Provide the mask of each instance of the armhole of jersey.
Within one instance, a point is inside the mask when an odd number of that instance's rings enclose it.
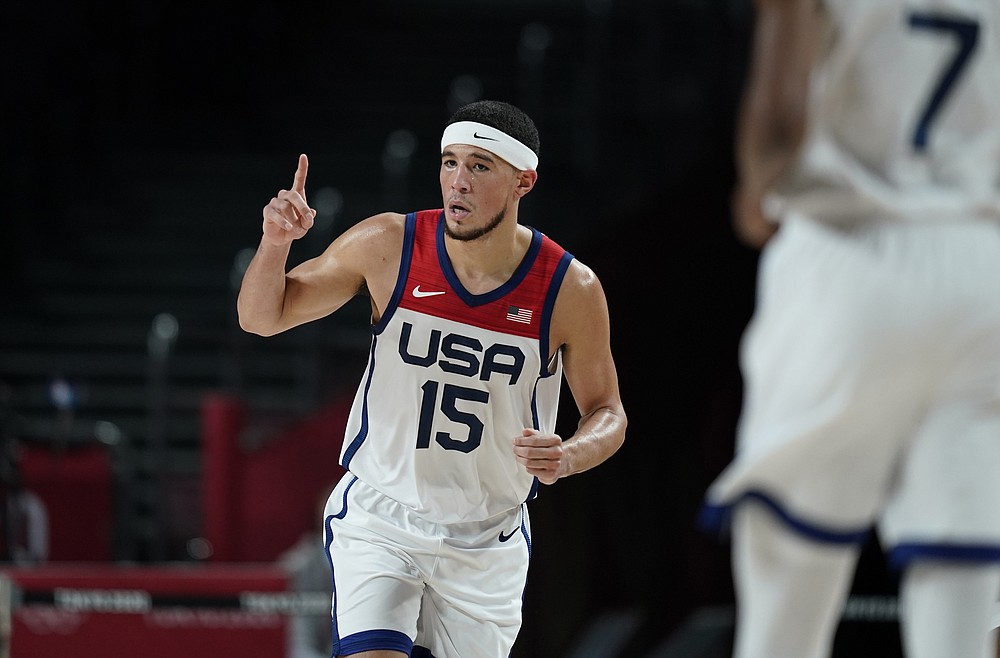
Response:
[[[555,374],[549,370],[552,360],[549,355],[550,329],[553,311],[556,298],[569,266],[574,258],[570,252],[565,250],[554,271],[547,291],[540,322],[539,349],[543,357],[540,376],[544,378]]]
[[[406,215],[404,229],[404,237],[398,275],[392,296],[389,303],[377,323],[372,327],[373,334],[379,334],[388,323],[398,306],[403,295],[412,259],[417,213],[412,211]]]

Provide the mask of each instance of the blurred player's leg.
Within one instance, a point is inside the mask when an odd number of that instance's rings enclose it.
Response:
[[[739,658],[826,658],[838,625],[860,551],[859,547],[817,543],[790,532],[770,511],[755,504],[742,504],[734,514],[734,570],[738,604],[734,657]]]
[[[993,658],[996,653],[992,632],[992,620],[1000,586],[1000,566],[971,564],[948,567],[938,563],[929,567],[918,564],[911,565],[903,577],[900,588],[900,598],[905,620],[902,628],[904,647],[908,658],[932,658],[953,656],[967,658]],[[984,577],[984,573],[991,573],[992,577]]]

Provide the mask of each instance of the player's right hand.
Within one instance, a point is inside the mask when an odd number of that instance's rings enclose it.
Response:
[[[317,211],[309,207],[306,198],[305,185],[308,168],[308,157],[304,154],[300,154],[291,190],[280,190],[263,209],[263,239],[276,246],[287,245],[292,241],[301,238],[313,226]]]
[[[748,192],[745,188],[738,186],[734,191],[731,197],[731,213],[733,229],[739,241],[745,245],[757,250],[762,249],[778,230],[779,225],[764,215],[761,196]]]

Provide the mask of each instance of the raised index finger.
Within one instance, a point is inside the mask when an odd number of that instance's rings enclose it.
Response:
[[[308,169],[308,159],[306,154],[300,154],[296,171],[294,177],[292,188],[292,191],[298,192],[305,199],[305,185]]]

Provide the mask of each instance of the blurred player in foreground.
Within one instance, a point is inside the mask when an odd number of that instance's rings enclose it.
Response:
[[[751,62],[738,131],[738,183],[733,203],[736,232],[749,245],[762,248],[756,310],[740,346],[745,396],[734,461],[709,488],[701,521],[709,528],[731,529],[737,608],[735,655],[739,658],[821,658],[829,655],[861,549],[874,527],[892,568],[899,570],[902,644],[909,658],[987,658],[995,654],[990,639],[991,613],[1000,593],[1000,77],[1000,4],[994,0],[758,0]]]

